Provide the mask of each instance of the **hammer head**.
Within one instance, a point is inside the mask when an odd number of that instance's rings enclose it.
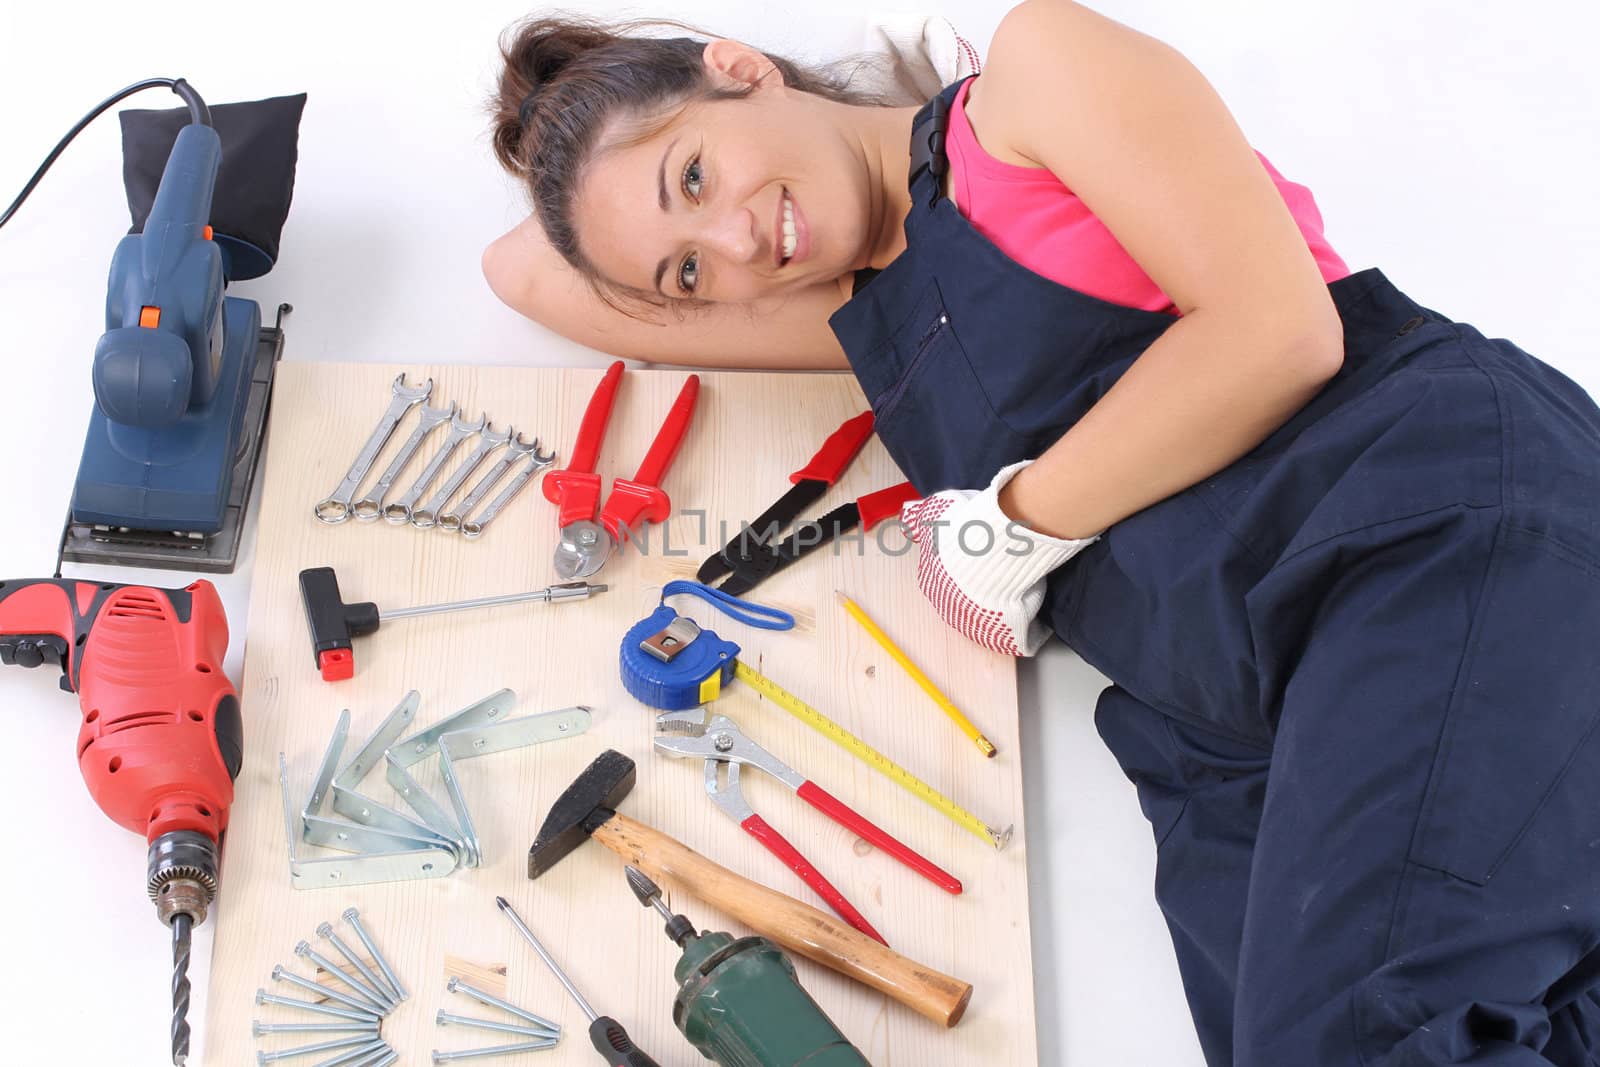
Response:
[[[371,633],[378,628],[379,614],[375,604],[369,602],[350,604],[343,603],[334,569],[329,567],[303,569],[298,577],[315,659],[324,679],[330,681],[348,679],[354,675],[352,637]]]
[[[614,807],[634,788],[637,772],[635,761],[619,752],[607,749],[590,764],[554,803],[529,852],[528,873],[530,879],[535,879],[555,865],[615,814]]]

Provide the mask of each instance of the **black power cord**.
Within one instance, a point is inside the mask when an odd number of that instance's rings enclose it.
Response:
[[[16,198],[0,217],[0,228],[8,222],[70,142],[96,117],[128,96],[148,88],[167,87],[181,97],[189,109],[192,123],[211,126],[210,110],[195,90],[182,78],[150,78],[135,83],[108,97],[83,117],[62,139],[49,154]]]

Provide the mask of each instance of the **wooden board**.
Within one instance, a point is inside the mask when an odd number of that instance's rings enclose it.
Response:
[[[436,1011],[496,1017],[444,989],[449,973],[502,971],[509,1000],[567,1025],[563,1044],[537,1061],[550,1066],[596,1063],[582,1014],[493,903],[508,896],[599,1011],[619,1018],[664,1067],[706,1063],[670,1024],[676,949],[626,888],[620,859],[591,841],[535,882],[526,877],[527,850],[552,801],[603,748],[615,747],[639,762],[638,786],[619,808],[743,875],[823,908],[822,902],[703,795],[702,766],[653,753],[653,713],[626,695],[616,671],[621,635],[656,605],[664,582],[690,576],[705,556],[778,496],[828,433],[866,404],[847,375],[705,374],[696,420],[667,480],[677,514],[642,552],[630,546],[600,572],[611,591],[584,603],[525,605],[391,622],[355,644],[356,678],[327,684],[315,669],[295,577],[304,566],[334,565],[347,601],[370,600],[387,609],[537,588],[551,583],[556,511],[532,485],[479,541],[383,523],[322,525],[311,510],[339,481],[386,404],[395,373],[434,378],[433,403],[451,401],[554,442],[566,457],[599,371],[285,363],[279,371],[269,438],[248,630],[242,695],[247,753],[226,846],[205,1032],[208,1064],[255,1064],[255,1052],[308,1043],[305,1034],[252,1039],[250,1021],[309,1021],[284,1008],[254,1005],[255,989],[299,997],[300,991],[269,979],[275,964],[311,976],[293,948],[303,938],[327,954],[314,929],[354,904],[412,995],[382,1026],[402,1064],[427,1064],[429,1051],[500,1044],[492,1033],[435,1027]],[[798,615],[794,633],[754,631],[687,597],[678,610],[743,646],[742,658],[989,822],[1017,827],[1011,845],[1000,853],[737,682],[716,705],[758,742],[964,881],[965,894],[951,897],[835,825],[759,772],[745,775],[744,793],[905,955],[976,986],[966,1019],[949,1032],[880,995],[805,960],[796,961],[803,982],[843,1031],[878,1067],[1037,1063],[1014,662],[983,652],[945,628],[919,595],[903,535],[888,523],[880,536],[815,555],[757,588],[758,597]],[[301,805],[341,708],[350,708],[353,749],[411,688],[421,691],[420,728],[504,686],[518,694],[517,715],[589,704],[595,723],[585,736],[462,762],[459,773],[483,847],[485,865],[440,879],[310,891],[290,888],[277,756],[287,754],[296,806]],[[607,478],[633,475],[685,374],[631,369],[625,376],[598,469]],[[1000,748],[988,761],[835,603],[834,589],[846,591],[884,626]],[[901,479],[876,439],[813,513]],[[704,929],[731,928],[713,905],[675,893],[670,903]],[[363,785],[377,801],[402,806],[379,772]],[[419,780],[446,802],[432,759],[417,766]],[[412,424],[406,421],[372,470],[374,479]]]

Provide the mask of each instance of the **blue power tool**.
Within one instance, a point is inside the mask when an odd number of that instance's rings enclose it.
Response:
[[[232,570],[259,454],[273,374],[282,343],[281,328],[262,329],[260,308],[256,301],[223,295],[229,281],[266,272],[273,259],[253,242],[211,225],[220,169],[224,169],[224,137],[247,130],[250,175],[236,173],[234,197],[259,198],[262,139],[251,130],[278,101],[220,105],[215,126],[211,110],[182,79],[153,79],[125,89],[90,114],[57,146],[56,153],[99,112],[140,87],[168,86],[188,104],[186,125],[181,112],[124,112],[125,154],[138,151],[147,170],[159,165],[160,177],[141,223],[133,182],[140,160],[124,160],[136,230],[121,239],[112,258],[105,311],[107,328],[95,348],[92,377],[95,399],[62,543],[62,560],[217,572]],[[288,134],[288,175],[292,184],[294,132]],[[268,150],[283,155],[281,134]],[[34,184],[55,158],[53,153],[33,179]],[[233,127],[219,131],[224,113]],[[278,197],[286,213],[287,192]]]

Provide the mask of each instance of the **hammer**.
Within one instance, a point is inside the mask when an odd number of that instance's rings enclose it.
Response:
[[[960,1020],[972,995],[972,986],[917,963],[813,907],[733,873],[663,833],[615,812],[616,805],[634,788],[637,771],[635,761],[619,752],[608,749],[593,761],[554,803],[529,852],[529,878],[536,879],[591,836],[657,881],[665,881],[714,906],[782,946],[890,996],[928,1018],[951,1028]]]
[[[369,634],[377,630],[382,619],[391,619],[471,609],[532,600],[554,601],[582,599],[606,590],[607,586],[575,581],[527,592],[383,611],[372,602],[346,603],[342,599],[335,571],[329,566],[301,570],[299,577],[302,600],[315,659],[324,680],[333,681],[352,678],[354,670],[352,638]]]

